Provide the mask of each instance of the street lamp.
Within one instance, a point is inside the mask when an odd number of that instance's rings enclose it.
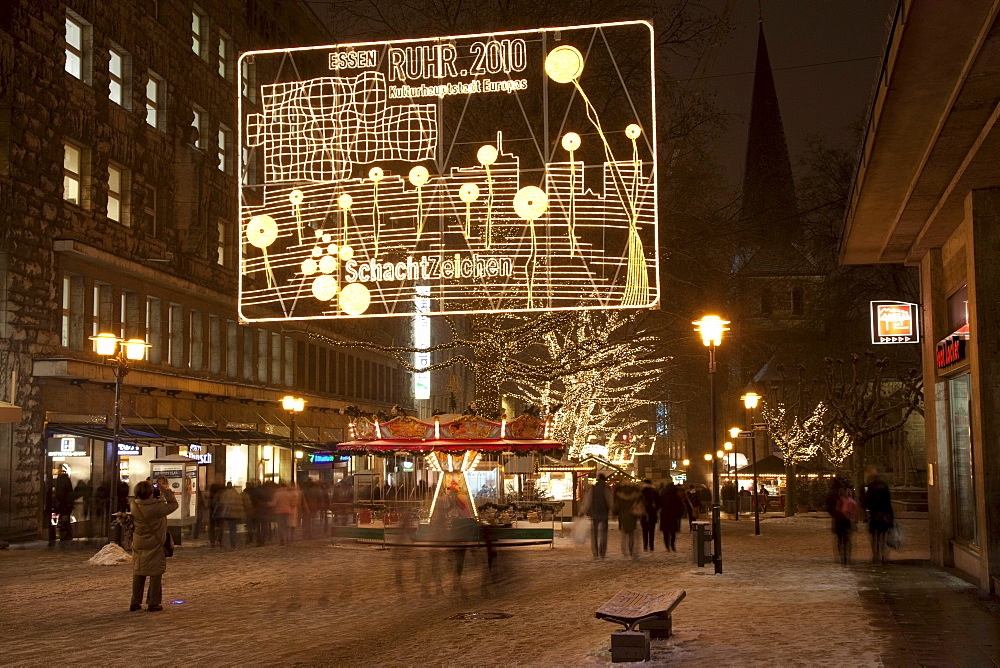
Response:
[[[751,439],[751,451],[753,459],[753,494],[755,513],[755,535],[760,535],[760,508],[758,496],[759,483],[758,483],[757,460],[755,431],[753,421],[753,411],[758,405],[761,396],[752,391],[745,394],[741,397],[745,407],[749,412],[749,416]]]
[[[110,491],[108,504],[110,525],[109,530],[109,543],[116,542],[112,534],[112,527],[115,527],[114,516],[118,485],[121,480],[119,468],[118,447],[121,425],[121,392],[122,382],[129,372],[131,363],[145,358],[147,349],[152,346],[143,340],[135,338],[126,340],[109,333],[102,333],[89,337],[93,342],[95,352],[105,357],[107,363],[112,367],[115,377],[115,386],[113,428],[113,440],[110,453],[104,459],[109,463]]]
[[[721,345],[723,334],[728,328],[729,321],[722,320],[718,315],[707,315],[691,324],[696,325],[696,330],[701,336],[703,343],[709,350],[710,408],[710,443],[717,443],[716,438],[717,427],[715,382],[716,364],[715,352],[717,346]],[[720,493],[719,468],[719,461],[717,457],[713,460],[713,492],[712,525],[714,549],[713,554],[714,570],[716,574],[722,574],[722,555]]]
[[[295,418],[296,414],[304,410],[305,400],[289,395],[285,395],[281,400],[282,407],[288,414],[290,418],[290,446],[293,454],[292,463],[292,484],[295,485],[296,481],[297,458],[301,458],[301,454],[295,450],[295,442],[296,438],[295,427]]]

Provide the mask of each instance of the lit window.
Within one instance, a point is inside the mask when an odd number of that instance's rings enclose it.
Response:
[[[113,163],[109,164],[107,215],[109,219],[124,224],[128,224],[125,214],[124,205],[125,179],[125,172],[123,168]]]
[[[193,110],[193,120],[192,125],[197,131],[197,138],[195,142],[195,146],[203,149],[205,144],[204,137],[205,119],[204,112],[196,107]]]
[[[218,154],[218,163],[219,169],[227,173],[231,171],[229,151],[231,142],[231,131],[223,125],[220,124],[218,134],[217,148]]]
[[[126,95],[125,76],[125,65],[127,57],[124,53],[112,47],[109,51],[109,99],[120,106],[125,106]]]
[[[70,325],[71,283],[71,278],[67,275],[63,275],[62,281],[61,318],[61,345],[68,348],[70,344]]]
[[[160,107],[162,83],[161,79],[151,72],[149,72],[149,78],[145,90],[146,123],[155,128],[162,128],[162,120],[160,112]]]
[[[218,221],[217,224],[218,239],[217,244],[217,264],[225,266],[226,262],[226,224],[222,221]]]
[[[63,199],[77,205],[81,205],[82,158],[82,151],[79,146],[66,142],[64,146],[63,185]]]
[[[256,102],[255,83],[255,70],[253,62],[248,58],[241,60],[241,95],[252,102]]]
[[[85,80],[86,66],[85,40],[87,24],[77,16],[67,14],[65,21],[65,54],[66,58],[65,69],[68,73],[80,80]]]
[[[207,27],[207,22],[206,17],[196,6],[192,12],[192,21],[191,25],[192,41],[192,49],[194,53],[200,56],[203,54],[203,46],[205,42],[205,31]]]
[[[217,62],[217,67],[219,76],[225,78],[229,78],[229,57],[231,49],[230,46],[230,39],[224,33],[220,33],[218,45]]]
[[[156,202],[157,193],[155,187],[147,185],[144,192],[143,211],[143,228],[146,233],[151,235],[155,235],[157,231]]]

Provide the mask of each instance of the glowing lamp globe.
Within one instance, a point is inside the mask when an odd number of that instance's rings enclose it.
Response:
[[[105,356],[110,356],[115,354],[117,350],[117,346],[120,341],[118,337],[110,333],[101,333],[95,336],[89,337],[94,343],[94,350],[99,354]]]
[[[749,392],[744,395],[740,398],[744,403],[744,404],[747,409],[753,409],[757,407],[759,402],[762,397],[754,392]]]
[[[730,321],[722,320],[719,316],[711,315],[707,315],[698,321],[694,321],[692,324],[696,325],[696,331],[700,333],[705,346],[717,346],[721,344],[724,332],[730,330],[727,326]]]

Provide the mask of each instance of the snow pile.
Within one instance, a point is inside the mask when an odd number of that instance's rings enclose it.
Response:
[[[126,563],[130,563],[133,557],[116,543],[110,543],[103,547],[100,551],[88,560],[88,563],[96,565],[106,565],[111,566]]]

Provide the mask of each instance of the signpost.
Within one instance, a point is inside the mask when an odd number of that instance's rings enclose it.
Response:
[[[873,344],[919,343],[918,304],[894,301],[874,301],[870,303],[871,309],[871,331]]]
[[[240,72],[248,73],[239,99],[240,253],[239,310],[243,322],[369,317],[407,317],[444,314],[656,307],[659,301],[653,29],[647,22],[632,22],[248,52],[240,57]]]

